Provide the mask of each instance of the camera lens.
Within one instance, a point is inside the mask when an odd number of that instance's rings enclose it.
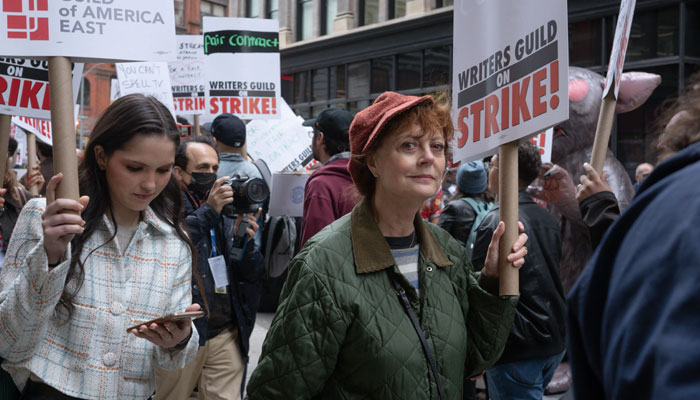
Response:
[[[246,189],[246,195],[249,200],[254,203],[261,203],[265,201],[269,195],[269,191],[266,185],[263,180],[256,178],[247,182]]]

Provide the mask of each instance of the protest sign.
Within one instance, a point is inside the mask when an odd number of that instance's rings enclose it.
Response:
[[[311,140],[308,135],[308,128],[301,125],[304,119],[296,115],[282,98],[281,100],[281,120],[253,120],[246,125],[247,134],[246,141],[248,153],[254,158],[264,160],[272,172],[284,171],[294,171],[304,166],[313,155],[310,146]]]
[[[52,145],[52,135],[51,122],[48,120],[39,119],[24,117],[16,117],[12,117],[12,123],[21,128],[28,133],[34,134],[36,138],[49,145]]]
[[[135,63],[119,63],[115,64],[119,83],[119,95],[123,96],[134,93],[139,93],[155,97],[169,109],[174,119],[175,117],[173,98],[173,94],[171,90],[170,78],[168,64],[164,62],[139,62]]]
[[[206,80],[204,76],[204,65],[203,36],[199,35],[177,35],[177,61],[168,63],[174,101],[174,110],[179,115],[196,115],[206,112],[205,101],[205,92]]]
[[[550,163],[552,154],[552,143],[555,129],[551,128],[539,133],[529,139],[531,143],[535,144],[537,146],[541,156],[542,163]]]
[[[277,20],[253,18],[226,18],[204,17],[204,47],[207,88],[207,107],[210,114],[232,113],[243,119],[277,119],[281,117],[280,106],[281,97],[280,86],[280,60],[278,35],[279,25]]]
[[[44,61],[18,58],[4,58],[0,59],[0,113],[46,119],[50,119],[50,95],[48,73],[48,62]],[[73,104],[75,104],[82,77],[83,64],[75,63],[72,67]]]
[[[303,213],[304,189],[306,183],[311,173],[287,173],[274,173],[272,176],[272,185],[270,197],[270,204],[269,213],[273,216],[282,216],[301,217]]]
[[[617,98],[619,91],[621,76],[631,29],[636,0],[622,0],[615,33],[612,50],[607,71],[605,85],[602,96],[604,99],[609,93],[614,86],[614,97]]]
[[[104,60],[167,61],[176,59],[174,9],[172,0],[103,0],[97,1],[75,0],[52,1],[44,0],[3,0],[0,12],[0,51],[4,56],[37,57],[61,56],[97,62]]]
[[[12,116],[12,124],[18,127],[22,128],[22,130],[28,133],[34,134],[36,138],[49,145],[53,146],[52,131],[52,125],[50,120],[41,119],[18,116]],[[80,107],[77,103],[74,107],[74,121],[78,120],[78,115]]]
[[[628,42],[630,33],[636,0],[622,0],[610,59],[607,72],[605,85],[602,96],[602,101],[595,135],[590,164],[598,174],[602,174],[615,112],[616,104],[626,52]]]
[[[554,125],[568,118],[568,37],[566,3],[558,0],[540,0],[533,2],[524,2],[517,0],[462,0],[454,3],[453,114],[457,127],[454,149],[454,160],[478,159],[492,152],[499,145],[513,141]],[[489,40],[473,40],[484,36]]]

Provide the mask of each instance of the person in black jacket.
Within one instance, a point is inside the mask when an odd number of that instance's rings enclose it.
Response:
[[[523,222],[529,241],[524,267],[520,272],[520,296],[513,325],[504,351],[497,364],[486,372],[490,400],[511,399],[542,399],[545,390],[563,356],[566,347],[565,324],[565,296],[559,276],[559,264],[561,256],[561,238],[558,223],[549,212],[535,203],[525,189],[538,175],[541,164],[540,154],[536,146],[527,141],[518,147],[519,199],[518,218]],[[500,219],[498,202],[478,229],[472,260],[473,265],[482,265],[486,256],[488,245]],[[492,157],[489,173],[489,190],[493,193],[498,193],[498,155]]]
[[[260,212],[246,216],[249,225],[242,260],[236,260],[232,255],[233,237],[244,216],[239,215],[235,221],[221,214],[223,207],[233,201],[233,192],[230,186],[224,185],[228,177],[217,178],[219,159],[212,140],[206,137],[199,136],[188,140],[181,144],[176,155],[174,173],[183,190],[185,219],[191,239],[197,249],[197,259],[201,281],[204,287],[193,284],[193,301],[204,305],[203,291],[209,304],[210,316],[193,321],[200,337],[200,349],[195,360],[181,370],[175,371],[156,370],[156,393],[153,399],[188,399],[196,384],[201,398],[216,398],[239,399],[243,392],[245,367],[248,361],[249,338],[253,328],[259,299],[259,285],[264,273],[262,256],[253,239],[258,227],[256,220]]]
[[[438,225],[449,232],[460,244],[465,245],[467,244],[477,213],[466,199],[472,199],[478,204],[490,204],[488,196],[485,192],[487,187],[487,174],[483,162],[479,161],[473,161],[466,163],[462,163],[458,168],[456,179],[457,187],[457,191],[445,208],[442,213],[439,220]]]

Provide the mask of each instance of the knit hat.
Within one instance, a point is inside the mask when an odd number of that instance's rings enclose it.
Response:
[[[474,161],[466,163],[462,163],[458,169],[456,178],[457,186],[462,193],[477,194],[484,192],[487,186],[487,174],[484,165],[482,161]]]
[[[350,127],[349,136],[351,154],[356,155],[364,154],[379,137],[387,124],[398,115],[419,105],[426,102],[433,102],[432,97],[428,96],[419,97],[399,94],[394,92],[385,92],[376,99],[372,105],[357,113]],[[357,180],[362,171],[366,167],[352,158],[347,168],[356,184]]]
[[[212,123],[210,132],[217,140],[228,146],[236,147],[240,147],[244,145],[246,140],[246,126],[239,118],[232,114],[224,113],[216,117]]]

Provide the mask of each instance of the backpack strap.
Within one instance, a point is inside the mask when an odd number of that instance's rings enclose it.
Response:
[[[465,245],[470,258],[472,257],[473,248],[476,238],[477,230],[483,220],[493,208],[495,204],[480,200],[478,201],[472,198],[462,198],[466,203],[470,205],[475,212],[475,218],[472,225],[468,239]]]

